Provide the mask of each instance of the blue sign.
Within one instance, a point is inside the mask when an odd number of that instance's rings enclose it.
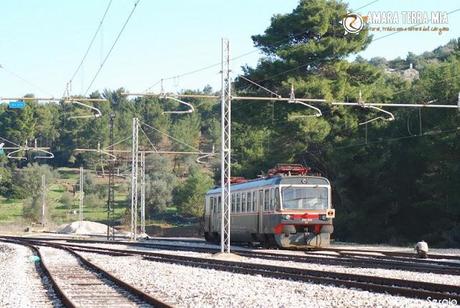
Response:
[[[26,105],[24,101],[10,101],[8,107],[11,109],[23,109]]]

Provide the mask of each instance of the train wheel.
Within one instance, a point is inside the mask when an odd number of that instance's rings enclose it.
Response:
[[[273,234],[264,234],[264,239],[262,243],[263,247],[269,249],[274,248],[278,248],[278,246],[275,240],[275,238]]]
[[[204,235],[205,239],[207,242],[211,242],[215,241],[214,237],[210,234],[208,233],[210,232],[205,232]]]

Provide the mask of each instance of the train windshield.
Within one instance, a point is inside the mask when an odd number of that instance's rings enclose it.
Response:
[[[328,187],[287,187],[282,190],[282,199],[283,209],[308,209],[319,210],[328,208]]]

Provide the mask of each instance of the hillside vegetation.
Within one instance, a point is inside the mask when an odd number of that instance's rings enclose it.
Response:
[[[297,104],[272,102],[234,101],[232,113],[233,175],[253,178],[278,163],[303,163],[331,180],[333,187],[333,202],[336,209],[335,238],[348,241],[405,244],[423,239],[436,246],[460,246],[460,159],[459,113],[454,109],[442,109],[386,108],[395,114],[395,121],[389,122],[379,120],[363,125],[359,123],[381,115],[369,108],[333,106],[329,103],[317,105],[323,113],[322,117],[308,117],[313,111]],[[284,96],[289,96],[293,84],[296,97],[324,98],[337,101],[384,103],[421,103],[433,101],[439,104],[457,104],[460,87],[460,39],[419,55],[409,53],[405,59],[361,58],[350,59],[371,44],[372,38],[366,30],[357,35],[343,35],[343,27],[337,22],[347,11],[346,5],[338,1],[303,1],[289,14],[274,16],[264,33],[252,36],[254,43],[264,54],[256,67],[244,67],[244,76]],[[69,115],[80,115],[88,112],[80,107],[67,103],[53,104],[28,103],[24,110],[8,110],[4,104],[0,108],[0,137],[22,144],[37,139],[39,146],[49,146],[55,155],[54,159],[40,162],[54,167],[83,167],[101,173],[103,167],[107,168],[107,161],[98,154],[74,152],[75,148],[103,148],[109,146],[109,113],[115,113],[115,141],[127,140],[117,145],[117,149],[130,149],[132,117],[139,117],[144,132],[140,132],[142,148],[152,149],[152,142],[158,149],[184,151],[218,149],[220,144],[220,101],[209,99],[186,99],[195,106],[196,112],[188,115],[168,114],[162,112],[183,108],[173,101],[157,98],[131,98],[121,95],[125,88],[92,93],[91,97],[108,99],[108,103],[94,103],[104,115],[97,119],[69,119]],[[150,215],[159,215],[172,206],[184,217],[202,217],[203,193],[213,185],[212,180],[220,177],[217,159],[208,160],[205,165],[196,164],[195,156],[149,155],[147,167],[147,204]],[[8,200],[28,198],[33,206],[35,197],[20,178],[26,165],[34,158],[31,152],[29,161],[0,158],[0,192],[5,199],[1,199],[0,212],[9,206]],[[236,78],[232,88],[235,95],[267,96],[266,92],[241,78]],[[207,87],[202,90],[183,90],[182,93],[220,94]],[[403,73],[412,65],[418,72],[418,78],[409,78]],[[116,165],[122,172],[128,170],[129,162],[121,160]]]

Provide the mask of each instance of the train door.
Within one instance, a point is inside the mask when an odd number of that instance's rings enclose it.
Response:
[[[212,232],[213,228],[213,218],[215,214],[215,210],[214,208],[215,206],[214,199],[215,201],[214,197],[210,197],[209,202],[210,203],[209,210],[209,222],[208,220],[209,226],[209,232]]]
[[[263,190],[259,190],[258,199],[257,209],[258,211],[258,233],[261,234],[263,233],[263,219],[264,201],[264,192]]]
[[[213,223],[213,227],[215,231],[216,232],[220,232],[221,228],[220,225],[221,227],[221,196],[219,196],[215,198],[215,209],[213,215],[214,219]]]

